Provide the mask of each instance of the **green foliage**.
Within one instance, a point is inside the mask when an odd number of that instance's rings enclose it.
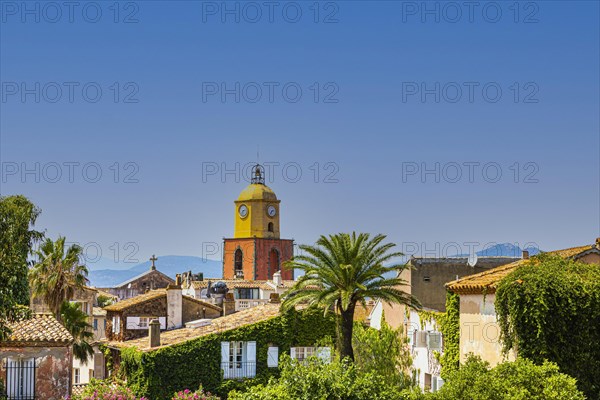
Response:
[[[460,369],[450,372],[446,381],[440,391],[426,396],[425,399],[438,400],[585,400],[584,396],[577,388],[575,379],[565,374],[560,373],[557,365],[546,361],[540,367],[529,360],[521,358],[514,362],[507,362],[497,365],[494,369],[489,369],[489,365],[478,358],[471,356]]]
[[[114,303],[114,298],[108,296],[100,295],[97,297],[97,301],[98,307],[102,308],[112,304]]]
[[[401,328],[394,330],[383,320],[380,330],[372,328],[365,327],[361,324],[357,324],[354,331],[353,344],[355,352],[355,364],[358,370],[363,373],[372,373],[381,377],[385,385],[391,388],[401,389],[411,384],[411,377],[406,373],[412,365],[412,361],[409,349],[406,345],[407,341],[403,337]]]
[[[185,389],[196,390],[201,385],[207,390],[223,397],[231,389],[242,389],[254,384],[267,382],[269,377],[279,374],[278,368],[267,368],[267,348],[272,345],[278,346],[280,354],[288,353],[291,346],[311,346],[326,336],[333,337],[335,333],[334,315],[324,315],[320,309],[310,309],[299,311],[292,309],[280,316],[232,330],[212,334],[149,352],[141,352],[134,348],[122,349],[119,375],[127,379],[128,385],[139,395],[144,395],[153,400],[169,399],[174,392]],[[255,379],[241,382],[223,379],[221,367],[221,341],[256,341],[257,375]]]
[[[94,351],[89,342],[93,340],[94,336],[91,331],[91,327],[88,323],[88,316],[80,308],[80,304],[76,303],[70,303],[66,301],[62,304],[60,311],[62,322],[67,330],[69,331],[75,340],[73,346],[73,356],[82,362],[87,362],[88,358],[92,356]]]
[[[149,400],[144,397],[138,398],[123,382],[98,380],[92,378],[89,384],[86,385],[81,395],[74,395],[70,400]]]
[[[329,399],[346,400],[400,400],[404,398],[398,391],[396,387],[386,385],[384,378],[374,373],[363,373],[348,359],[342,361],[337,357],[330,363],[325,363],[317,358],[310,358],[305,362],[300,362],[293,360],[287,355],[283,355],[280,360],[281,374],[280,379],[273,378],[265,385],[257,385],[244,392],[233,391],[229,395],[229,400],[325,400]]]
[[[367,299],[375,300],[380,299],[384,302],[406,304],[413,307],[419,307],[417,299],[399,288],[408,284],[399,277],[401,272],[408,267],[404,264],[389,264],[403,253],[391,251],[396,245],[392,243],[383,244],[386,235],[377,235],[371,239],[369,234],[341,233],[333,235],[320,237],[314,246],[300,245],[301,250],[307,255],[302,254],[285,263],[285,268],[292,268],[304,272],[286,295],[283,305],[285,309],[303,303],[320,306],[326,310],[333,309],[340,314],[341,345],[340,350],[342,357],[354,358],[352,344],[354,313],[357,302],[365,306]],[[391,273],[397,274],[395,278],[385,278]]]
[[[580,389],[590,398],[600,399],[600,330],[600,267],[594,264],[586,264],[547,255],[533,257],[528,264],[521,267],[507,276],[501,281],[497,290],[495,304],[505,350],[517,349],[519,356],[529,358],[539,365],[546,360],[554,361],[561,370],[577,379]]]
[[[65,237],[60,237],[54,242],[48,238],[35,253],[38,259],[37,263],[34,266],[29,272],[29,280],[31,287],[32,295],[42,297],[56,317],[60,320],[60,308],[64,301],[72,300],[76,288],[82,288],[87,282],[88,269],[81,264],[82,254],[82,248],[78,245],[72,245],[65,251]]]
[[[43,238],[43,233],[36,231],[32,229],[41,211],[24,196],[19,195],[15,196],[0,197],[0,341],[9,333],[4,321],[15,319],[16,305],[29,305],[29,290],[27,278],[28,266],[28,257],[32,252],[32,247]]]
[[[446,297],[446,312],[439,316],[437,322],[443,337],[444,351],[440,358],[440,363],[442,367],[441,376],[443,379],[447,379],[449,373],[458,369],[459,365],[460,349],[460,296],[454,293],[447,292]]]

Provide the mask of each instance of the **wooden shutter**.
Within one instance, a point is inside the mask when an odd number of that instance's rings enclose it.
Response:
[[[140,319],[139,317],[133,317],[130,316],[126,317],[126,329],[140,329],[139,325]]]
[[[294,348],[293,346],[291,349],[290,347],[290,355],[292,359],[297,359],[296,350],[295,346]]]
[[[278,347],[269,347],[268,350],[267,367],[272,368],[278,367]]]

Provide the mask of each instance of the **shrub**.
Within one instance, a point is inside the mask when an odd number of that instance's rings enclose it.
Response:
[[[82,394],[73,396],[71,400],[116,400],[114,399],[123,400],[149,400],[145,397],[138,398],[132,391],[122,383],[109,381],[92,379],[90,383],[85,388]]]
[[[273,378],[265,385],[257,385],[242,393],[235,390],[229,393],[229,400],[302,400],[325,399],[354,400],[400,400],[404,398],[398,391],[397,387],[386,385],[383,377],[373,373],[362,374],[350,361],[341,361],[337,357],[330,363],[325,363],[317,358],[310,358],[304,362],[293,361],[288,355],[283,355],[280,360],[281,373],[280,378]]]
[[[585,400],[584,395],[577,388],[575,379],[560,372],[556,364],[549,362],[544,362],[542,366],[535,365],[532,361],[521,358],[514,362],[507,362],[497,365],[494,369],[489,369],[489,364],[476,357],[470,356],[460,369],[449,373],[448,379],[438,392],[428,395],[426,399],[439,400]]]
[[[197,391],[193,392],[188,389],[182,391],[176,392],[173,396],[172,400],[219,400],[219,397],[211,395],[210,393],[205,393],[201,387]]]

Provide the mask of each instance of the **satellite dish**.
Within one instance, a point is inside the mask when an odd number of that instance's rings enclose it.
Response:
[[[473,253],[468,258],[467,262],[470,267],[474,267],[476,264],[478,260],[477,254]]]

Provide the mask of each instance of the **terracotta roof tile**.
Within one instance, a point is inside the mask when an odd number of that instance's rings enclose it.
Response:
[[[73,338],[64,326],[50,314],[34,314],[30,319],[8,324],[12,332],[6,341],[0,342],[0,346],[8,346],[16,344],[14,343],[37,345],[42,344],[50,346],[54,345],[58,346],[72,344]]]
[[[261,280],[252,280],[230,279],[207,279],[200,281],[192,281],[191,286],[195,289],[203,289],[208,287],[208,283],[224,282],[229,289],[244,288],[259,288],[265,290],[274,290],[275,287],[273,281]],[[283,280],[280,288],[287,288],[292,287],[295,282],[294,280]]]
[[[149,348],[149,338],[147,337],[122,342],[114,341],[106,343],[111,347],[120,348],[135,347],[143,351],[151,351],[211,334],[230,330],[270,319],[279,315],[280,304],[273,303],[269,303],[264,305],[254,307],[222,317],[211,320],[211,324],[196,328],[182,328],[161,332],[160,338],[161,346],[153,348]]]
[[[138,305],[143,303],[149,301],[161,298],[167,296],[167,289],[156,289],[143,294],[124,300],[115,303],[104,307],[104,311],[115,311],[117,312],[122,311],[132,306]],[[215,305],[209,302],[194,298],[190,296],[183,295],[183,297],[189,300],[200,304],[206,307],[212,308],[218,311],[222,311],[221,307]]]
[[[489,293],[494,293],[497,285],[503,278],[520,266],[531,261],[528,259],[522,259],[517,261],[495,268],[476,274],[471,275],[454,281],[448,282],[446,285],[447,289],[455,293],[462,294],[480,294],[485,290]],[[555,255],[564,258],[569,258],[585,252],[589,250],[596,249],[596,245],[587,245],[547,252],[547,254]]]

